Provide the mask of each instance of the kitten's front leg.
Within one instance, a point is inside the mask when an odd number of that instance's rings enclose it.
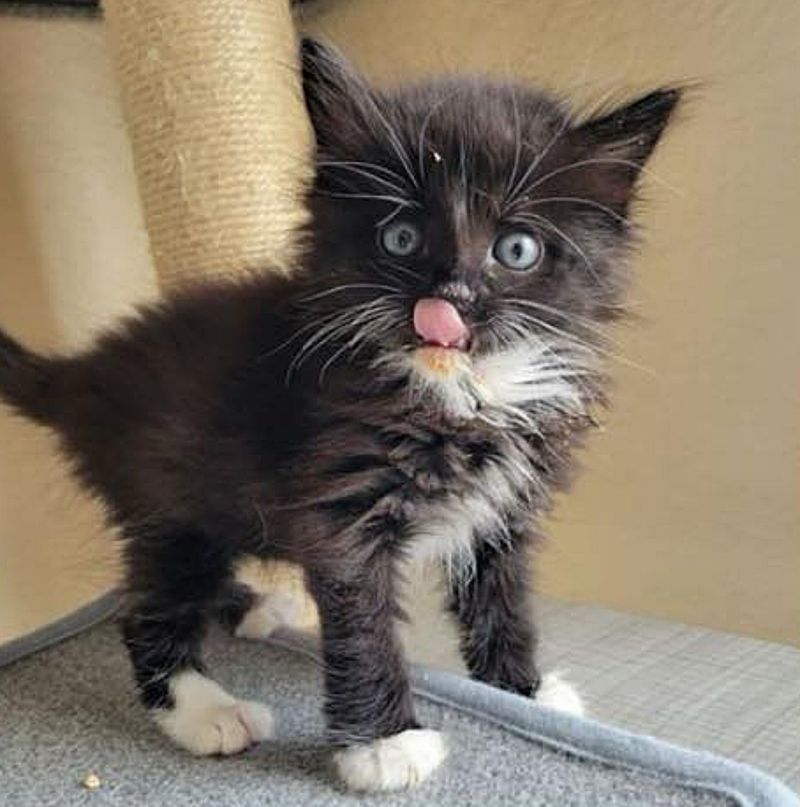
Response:
[[[415,718],[405,664],[393,624],[399,613],[395,591],[393,561],[387,552],[376,552],[355,570],[346,556],[341,558],[341,569],[315,570],[309,573],[309,584],[319,609],[325,666],[326,712],[330,732],[334,740],[346,746],[334,756],[340,778],[351,788],[362,791],[396,790],[415,785],[425,779],[445,758],[446,752],[442,736],[438,732],[420,728]]]
[[[496,687],[533,697],[543,705],[580,715],[584,710],[580,697],[574,689],[555,674],[540,675],[535,662],[537,640],[530,597],[531,574],[529,566],[528,540],[523,533],[512,533],[510,542],[503,540],[494,541],[478,538],[475,548],[474,573],[461,579],[453,578],[450,582],[449,608],[459,622],[461,652],[472,677]]]

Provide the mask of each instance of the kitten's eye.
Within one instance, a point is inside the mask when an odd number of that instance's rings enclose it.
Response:
[[[532,269],[538,264],[544,253],[544,249],[540,241],[527,231],[514,231],[502,235],[495,241],[493,249],[494,258],[506,267],[516,271],[523,271]]]
[[[418,225],[406,220],[399,220],[386,226],[380,233],[380,242],[385,251],[391,255],[401,257],[407,257],[417,252],[422,242],[422,235]]]

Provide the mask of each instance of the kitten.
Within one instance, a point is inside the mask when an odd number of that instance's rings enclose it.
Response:
[[[602,325],[620,315],[632,232],[628,216],[637,178],[677,104],[678,90],[660,89],[622,108],[580,124],[561,103],[538,91],[479,79],[446,79],[388,92],[372,88],[336,53],[309,39],[302,52],[304,93],[317,140],[316,178],[307,196],[310,222],[302,234],[303,255],[292,278],[258,273],[243,281],[198,286],[141,311],[77,356],[41,357],[0,334],[0,393],[17,411],[57,432],[78,476],[106,505],[109,519],[123,534],[127,573],[123,631],[142,701],[173,740],[196,754],[233,753],[270,733],[267,707],[237,700],[206,676],[199,649],[208,621],[218,617],[234,626],[245,618],[254,596],[235,581],[236,567],[249,556],[290,560],[302,566],[320,613],[326,692],[325,710],[339,774],[354,789],[400,788],[422,781],[446,756],[441,736],[418,725],[396,631],[398,573],[407,559],[437,557],[447,568],[448,606],[460,626],[461,648],[472,677],[533,698],[540,686],[529,597],[529,554],[539,516],[568,481],[571,452],[593,421],[592,410],[604,397]]]

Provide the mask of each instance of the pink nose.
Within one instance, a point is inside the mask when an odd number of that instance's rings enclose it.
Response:
[[[414,308],[413,318],[415,331],[425,342],[446,347],[463,347],[469,335],[468,329],[456,308],[449,302],[440,298],[424,298],[417,301]]]

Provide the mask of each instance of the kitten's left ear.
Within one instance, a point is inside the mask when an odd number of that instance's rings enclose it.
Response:
[[[364,126],[361,99],[368,94],[368,89],[362,78],[337,49],[320,41],[307,37],[302,39],[300,51],[304,97],[318,146],[324,148],[346,140]]]
[[[676,88],[664,88],[655,91],[609,113],[594,117],[572,130],[573,141],[580,146],[588,159],[605,160],[605,169],[601,172],[605,180],[605,192],[612,197],[608,200],[623,205],[629,200],[636,180],[642,167],[650,156],[670,120],[681,97],[681,91]],[[598,170],[604,164],[597,161]]]

